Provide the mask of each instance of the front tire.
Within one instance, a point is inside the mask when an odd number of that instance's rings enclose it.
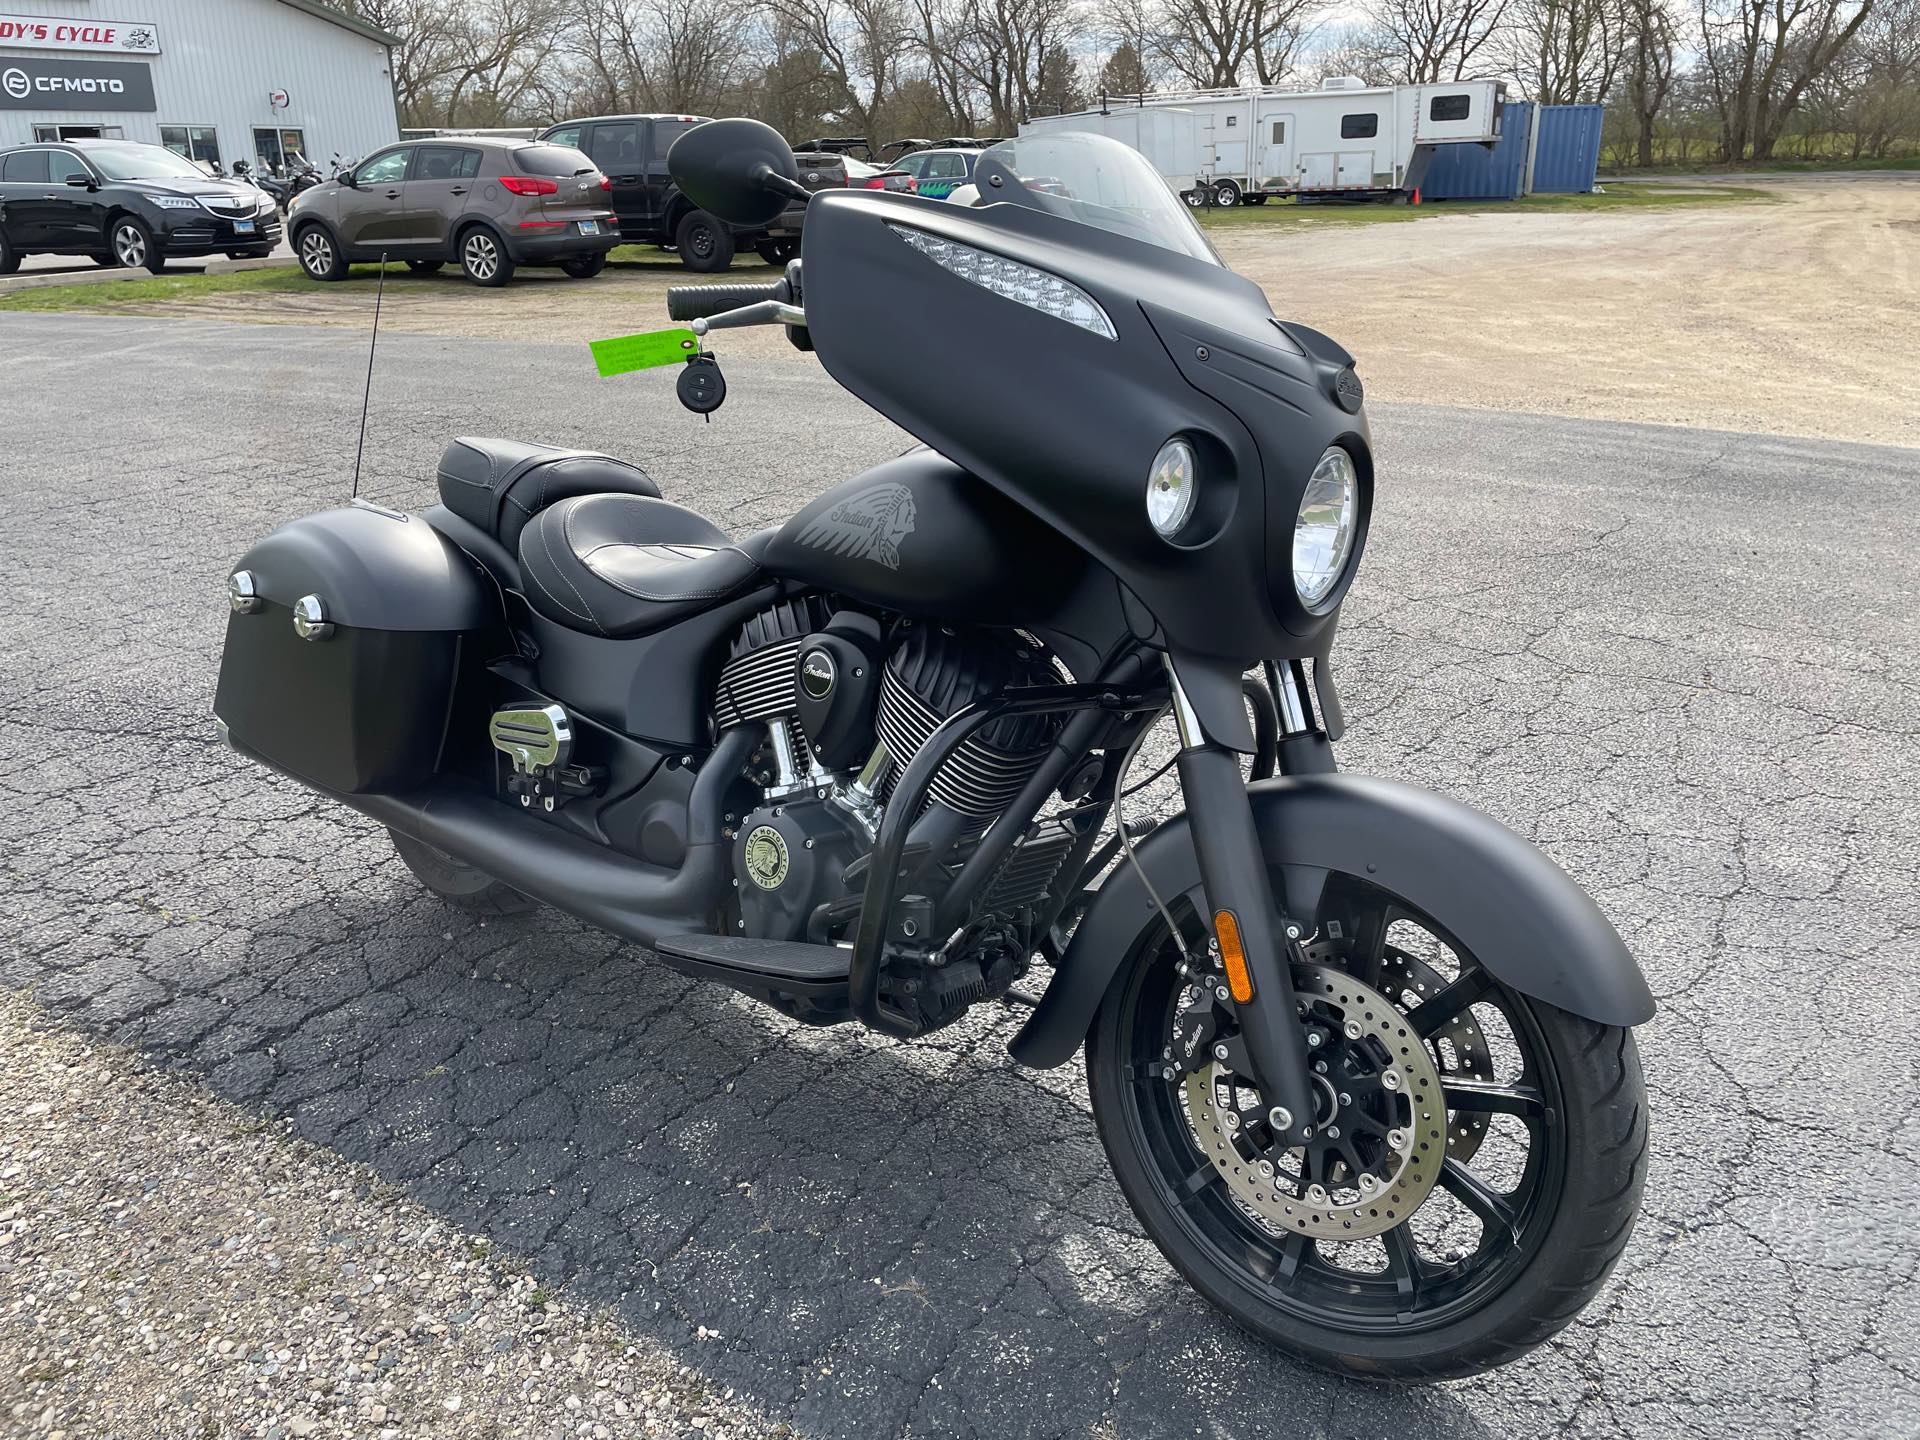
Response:
[[[717,218],[702,210],[692,210],[680,220],[675,233],[675,243],[683,264],[687,269],[700,273],[713,273],[725,270],[730,266],[735,254],[735,242],[732,232]]]
[[[1336,1066],[1313,1149],[1279,1150],[1251,1087],[1220,1062],[1168,1080],[1174,1021],[1195,1007],[1214,1005],[1211,986],[1188,987],[1163,924],[1143,934],[1087,1035],[1087,1070],[1096,1124],[1124,1193],[1157,1247],[1196,1289],[1247,1329],[1315,1366],[1352,1377],[1407,1382],[1468,1376],[1515,1359],[1559,1331],[1597,1292],[1629,1238],[1646,1174],[1648,1130],[1643,1077],[1630,1031],[1596,1024],[1503,987],[1433,922],[1352,877],[1336,876],[1296,983],[1310,1040],[1330,996],[1380,1016],[1381,1034],[1414,1035],[1415,1054],[1398,1076],[1435,1075],[1447,1103],[1427,1116],[1434,1157],[1427,1186],[1359,1240],[1341,1237],[1405,1192],[1372,1174],[1368,1135],[1364,1081],[1343,1080],[1340,1065],[1375,1042],[1375,1034],[1326,1029],[1309,1053]],[[1417,1108],[1408,1130],[1378,1131],[1409,1171],[1426,1162]],[[1189,910],[1181,922],[1191,952],[1207,966],[1204,934]],[[1195,1096],[1216,1122],[1207,1141],[1194,1117]]]
[[[8,275],[16,272],[19,268],[21,256],[4,234],[4,228],[0,228],[0,275]]]
[[[148,228],[139,220],[129,216],[124,216],[114,222],[110,231],[110,243],[112,251],[121,266],[128,268],[145,268],[152,274],[164,272],[166,261]]]
[[[402,832],[390,830],[390,838],[399,857],[428,890],[450,905],[477,914],[503,916],[520,914],[535,908],[536,901]]]
[[[336,282],[346,279],[348,272],[348,265],[343,254],[330,233],[323,225],[313,224],[300,229],[294,237],[294,248],[303,270],[310,279],[320,282]]]

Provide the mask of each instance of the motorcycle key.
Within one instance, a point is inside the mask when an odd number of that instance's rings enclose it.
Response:
[[[726,396],[726,383],[715,358],[709,354],[697,354],[688,357],[676,384],[678,399],[689,411],[708,417],[723,404]]]

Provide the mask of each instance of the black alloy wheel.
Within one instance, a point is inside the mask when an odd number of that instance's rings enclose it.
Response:
[[[1087,1069],[1097,1125],[1128,1200],[1163,1253],[1199,1291],[1249,1329],[1319,1367],[1365,1378],[1420,1382],[1472,1374],[1510,1360],[1555,1334],[1595,1293],[1626,1245],[1645,1178],[1647,1127],[1643,1080],[1630,1032],[1586,1021],[1502,986],[1437,923],[1363,880],[1335,874],[1294,982],[1319,1105],[1314,1139],[1305,1147],[1279,1148],[1260,1093],[1243,1074],[1224,983],[1190,907],[1180,912],[1195,979],[1184,977],[1164,923],[1143,934],[1087,1037]],[[1201,1063],[1192,1070],[1174,1059],[1191,1044]]]

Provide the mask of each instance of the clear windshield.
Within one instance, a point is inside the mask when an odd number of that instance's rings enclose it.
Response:
[[[1139,152],[1110,136],[1051,132],[1008,140],[983,152],[976,177],[982,206],[1006,202],[1037,208],[1209,263],[1223,263],[1169,184]]]
[[[86,157],[108,180],[158,179],[206,179],[210,173],[193,162],[163,147],[141,144],[90,146],[85,151]]]

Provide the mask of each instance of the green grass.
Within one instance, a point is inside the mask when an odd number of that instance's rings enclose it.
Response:
[[[331,295],[372,297],[377,285],[379,267],[372,265],[352,265],[348,279],[323,286],[292,266],[209,275],[189,272],[135,280],[45,286],[0,294],[0,311],[47,312],[108,310],[175,300],[194,300],[221,294],[325,291]],[[664,278],[683,277],[690,284],[711,278],[685,270],[676,256],[648,246],[621,246],[610,253],[609,273],[658,274]],[[388,266],[388,282],[396,286],[422,284],[399,263]],[[765,275],[773,273],[757,256],[749,252],[735,261],[736,268]],[[449,264],[431,283],[466,287],[456,267]],[[540,269],[528,273],[557,278],[558,270]]]
[[[1379,202],[1301,204],[1296,201],[1270,201],[1263,205],[1194,212],[1204,228],[1224,230],[1251,227],[1304,229],[1320,225],[1351,225],[1410,222],[1437,216],[1477,213],[1532,213],[1599,212],[1743,203],[1778,203],[1777,195],[1749,187],[1715,185],[1687,188],[1669,186],[1638,186],[1602,181],[1604,193],[1526,196],[1517,201],[1475,200],[1424,201],[1420,206]]]

